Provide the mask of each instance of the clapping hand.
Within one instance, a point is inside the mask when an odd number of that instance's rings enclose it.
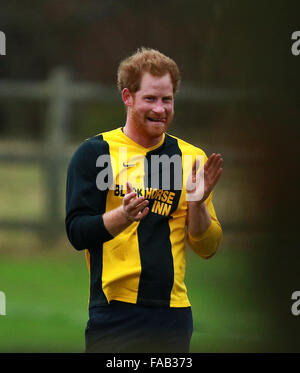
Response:
[[[200,163],[199,159],[196,158],[193,164],[191,173],[189,175],[186,187],[187,191],[187,202],[197,202],[200,204],[206,200],[209,195],[212,191],[219,179],[222,173],[222,169],[223,161],[221,154],[217,154],[213,153],[208,159],[204,166],[201,170],[197,173]]]

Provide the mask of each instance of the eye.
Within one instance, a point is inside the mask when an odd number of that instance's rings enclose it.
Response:
[[[171,98],[173,97],[166,97],[162,100],[167,103],[171,103],[173,99]]]
[[[154,97],[148,96],[144,98],[147,99],[145,100],[151,102],[154,101]]]

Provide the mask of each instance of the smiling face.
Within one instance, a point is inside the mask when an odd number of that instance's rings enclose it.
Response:
[[[152,145],[160,141],[164,132],[167,130],[173,118],[174,112],[174,104],[173,85],[171,79],[170,74],[168,73],[160,77],[154,76],[147,72],[143,74],[140,85],[140,89],[134,93],[130,93],[128,89],[123,89],[123,100],[128,109],[127,114],[126,130],[128,135],[134,140],[141,143],[148,143]]]

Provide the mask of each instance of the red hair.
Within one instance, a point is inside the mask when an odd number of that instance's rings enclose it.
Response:
[[[140,84],[143,73],[148,72],[154,76],[158,76],[160,77],[168,73],[170,74],[171,79],[173,86],[173,93],[175,94],[178,90],[181,78],[177,64],[170,58],[156,50],[142,47],[143,48],[138,49],[136,53],[125,59],[120,63],[117,76],[118,78],[117,83],[120,91],[127,87],[131,93],[137,92],[140,88]]]

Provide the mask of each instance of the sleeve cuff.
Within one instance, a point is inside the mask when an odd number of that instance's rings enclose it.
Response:
[[[210,225],[205,232],[200,235],[196,237],[191,235],[189,231],[187,234],[187,240],[190,246],[196,254],[203,258],[207,259],[214,255],[218,249],[220,243],[222,238],[222,230],[219,222],[212,220]]]
[[[199,242],[203,240],[207,237],[214,231],[213,222],[212,220],[211,223],[209,226],[201,235],[197,236],[192,236],[189,231],[188,234],[188,235],[191,240],[197,242]]]
[[[102,215],[93,215],[95,216],[87,215],[79,216],[74,219],[72,223],[71,230],[71,241],[74,247],[79,250],[85,249],[89,249],[97,247],[107,241],[111,240],[113,237],[107,230],[104,224]]]

